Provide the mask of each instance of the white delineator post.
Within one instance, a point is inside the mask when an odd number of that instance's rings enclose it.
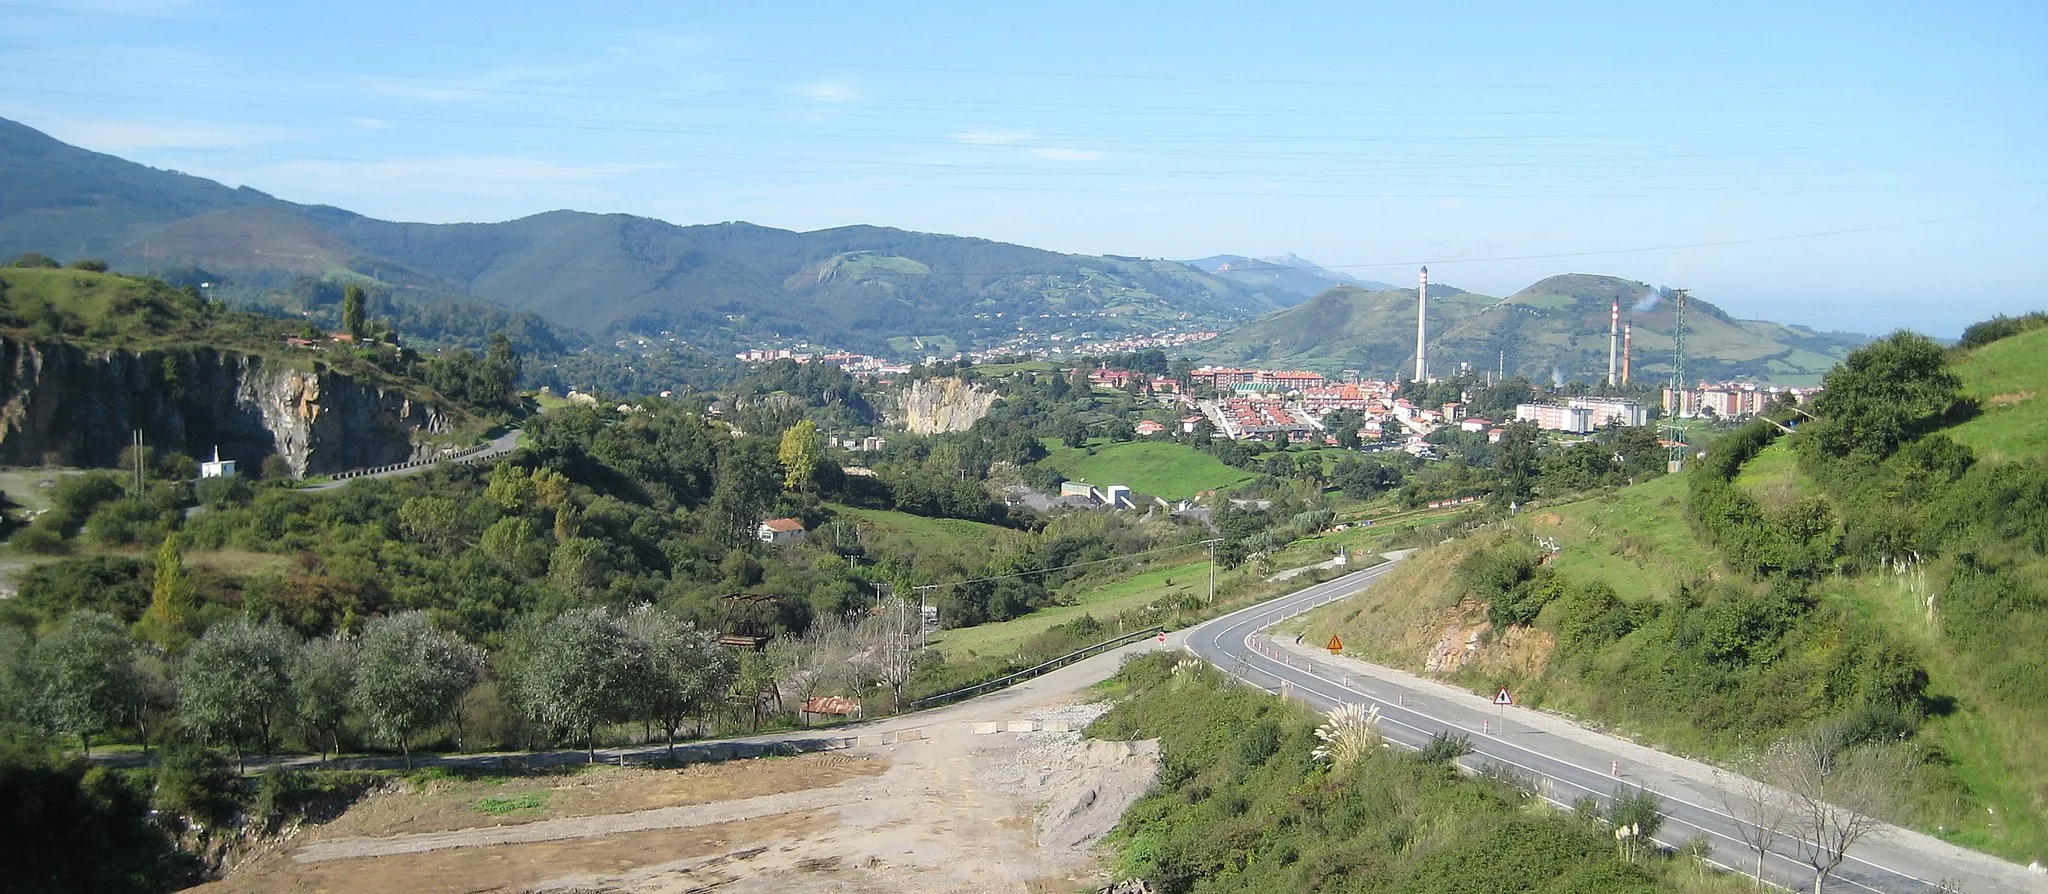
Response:
[[[1423,266],[1420,271],[1418,293],[1416,360],[1414,380],[1420,382],[1428,382],[1426,351],[1426,305],[1428,278],[1427,266]]]

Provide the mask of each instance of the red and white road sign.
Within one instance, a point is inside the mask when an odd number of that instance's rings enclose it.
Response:
[[[1163,644],[1166,642],[1166,633],[1162,631],[1158,634],[1157,639],[1158,643]]]
[[[1501,687],[1498,692],[1493,703],[1502,706],[1510,706],[1514,704],[1512,697],[1508,688]]]

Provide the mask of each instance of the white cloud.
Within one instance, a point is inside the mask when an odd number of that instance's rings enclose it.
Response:
[[[820,103],[848,103],[861,101],[865,98],[859,87],[849,80],[835,80],[812,82],[798,85],[792,90],[796,95]]]
[[[1096,160],[1108,157],[1109,153],[1099,150],[1070,148],[1064,147],[1045,147],[1031,150],[1033,155],[1042,159],[1061,161],[1077,161]]]
[[[1032,139],[1034,135],[1027,131],[994,131],[980,129],[948,134],[948,138],[958,142],[973,145],[1012,145]]]
[[[386,119],[367,117],[345,117],[340,120],[345,124],[360,130],[371,131],[377,131],[388,130],[395,126],[393,122]]]

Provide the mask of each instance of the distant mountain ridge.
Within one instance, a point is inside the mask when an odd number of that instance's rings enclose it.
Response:
[[[1632,380],[1658,382],[1670,378],[1674,353],[1675,303],[1649,284],[1604,275],[1565,274],[1541,280],[1503,299],[1431,283],[1428,317],[1429,353],[1434,374],[1449,374],[1461,363],[1481,371],[1504,365],[1507,372],[1542,380],[1602,381],[1606,373],[1610,309],[1616,301],[1632,329]],[[1403,377],[1413,373],[1416,297],[1414,288],[1381,290],[1339,285],[1300,305],[1267,315],[1195,348],[1208,361],[1301,366],[1328,371],[1352,369],[1380,377]],[[1868,336],[1736,318],[1696,296],[1687,302],[1687,379],[1721,380],[1742,377],[1792,384],[1813,382]]]
[[[1349,285],[1372,289],[1392,289],[1397,287],[1391,284],[1360,279],[1347,274],[1328,270],[1290,252],[1284,256],[1256,258],[1239,255],[1218,255],[1183,262],[1188,265],[1220,277],[1252,286],[1277,288],[1304,299],[1312,297],[1335,285]]]
[[[20,123],[0,122],[0,257],[34,250],[66,258],[97,257],[138,272],[194,268],[272,288],[298,277],[367,279],[420,301],[482,300],[590,334],[671,332],[710,345],[796,339],[862,350],[907,352],[917,345],[937,353],[1039,339],[1154,331],[1172,326],[1221,328],[1296,302],[1299,296],[1282,288],[1241,282],[1170,261],[1066,254],[981,239],[858,225],[801,233],[744,223],[683,226],[631,215],[554,211],[502,223],[426,224],[383,221],[333,207],[303,205],[69,146]]]

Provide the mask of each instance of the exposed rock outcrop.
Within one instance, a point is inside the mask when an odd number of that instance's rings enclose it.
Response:
[[[995,393],[953,378],[915,380],[895,396],[896,405],[887,415],[889,421],[902,426],[915,435],[963,431],[988,414],[998,397]]]
[[[0,339],[0,464],[114,465],[138,428],[150,446],[208,458],[216,447],[251,473],[268,455],[281,455],[297,475],[322,474],[399,462],[427,455],[433,449],[423,439],[449,430],[454,422],[447,409],[416,399],[400,390],[369,385],[333,372],[301,369],[264,357],[211,349],[136,352],[92,351],[73,345]]]

